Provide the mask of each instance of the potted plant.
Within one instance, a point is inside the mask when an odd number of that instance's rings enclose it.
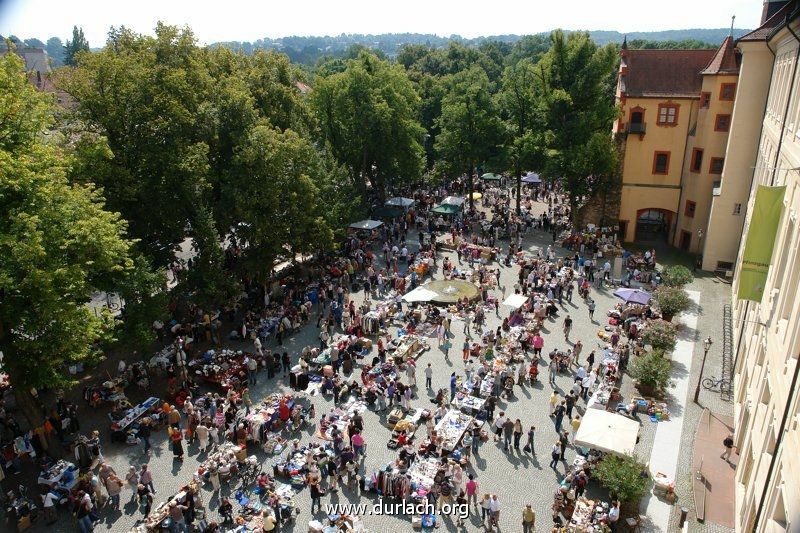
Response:
[[[671,287],[682,287],[692,282],[694,278],[693,274],[687,267],[680,265],[673,265],[665,268],[661,273],[661,277],[664,284]]]
[[[637,504],[640,500],[650,489],[652,485],[652,480],[645,465],[632,455],[625,455],[607,454],[595,468],[593,472],[602,486],[609,490],[611,496],[622,503]]]
[[[676,315],[688,309],[690,305],[690,301],[688,296],[682,288],[661,285],[655,291],[654,296],[662,315],[663,319],[669,322]]]
[[[637,381],[637,387],[643,396],[659,396],[667,387],[672,386],[671,365],[670,360],[664,358],[662,350],[653,350],[633,360],[629,369],[629,374]]]
[[[652,320],[644,330],[642,334],[642,338],[646,344],[650,345],[655,350],[661,351],[666,354],[672,352],[675,347],[677,339],[677,329],[675,325],[669,322],[662,320]]]

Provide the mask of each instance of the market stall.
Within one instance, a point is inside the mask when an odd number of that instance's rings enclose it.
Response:
[[[514,308],[519,308],[526,304],[528,300],[528,297],[521,294],[512,294],[505,299],[502,303],[507,306]]]
[[[483,409],[486,399],[470,395],[459,390],[451,402],[451,406],[465,414],[475,417]]]
[[[452,452],[457,448],[465,432],[470,428],[474,418],[459,411],[450,409],[435,427],[437,434],[443,438],[442,447],[446,450]]]
[[[138,421],[144,416],[157,417],[153,422],[159,423],[157,411],[160,405],[160,399],[155,397],[151,397],[134,407],[129,409],[122,413],[113,412],[108,415],[111,422],[111,437],[112,441],[117,441],[124,442],[129,440],[129,433],[134,437],[138,429]],[[117,413],[123,416],[116,418]]]
[[[614,413],[596,409],[588,409],[583,417],[574,441],[576,445],[611,453],[624,454],[632,454],[638,439],[640,424],[636,421],[624,416]]]

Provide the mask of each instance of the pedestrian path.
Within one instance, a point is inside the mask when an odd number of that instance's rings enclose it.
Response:
[[[678,461],[681,450],[681,440],[683,429],[683,416],[688,398],[692,362],[698,317],[697,311],[699,307],[700,291],[686,291],[694,305],[692,311],[682,314],[679,318],[682,328],[672,357],[675,386],[670,391],[672,398],[667,402],[671,420],[658,424],[649,462],[650,473],[660,472],[674,478],[676,474]],[[667,531],[670,517],[673,507],[670,503],[659,498],[651,493],[648,497],[644,498],[640,507],[640,512],[647,515],[652,531]]]

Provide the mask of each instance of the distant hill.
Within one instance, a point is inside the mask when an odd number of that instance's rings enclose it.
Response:
[[[496,41],[512,44],[521,39],[521,35],[498,35],[473,38],[464,38],[458,35],[443,37],[431,34],[402,33],[376,35],[368,34],[343,34],[336,36],[294,36],[272,39],[268,38],[260,39],[254,42],[242,42],[234,41],[213,43],[212,46],[223,46],[250,53],[258,49],[276,50],[287,54],[294,63],[313,64],[322,56],[331,55],[343,55],[347,49],[354,45],[359,45],[378,50],[390,57],[395,57],[402,46],[408,44],[422,45],[434,47],[445,47],[451,41],[456,41],[469,46],[478,46],[485,42]],[[632,32],[627,34],[628,40],[651,41],[692,41],[706,43],[710,46],[718,46],[730,32],[730,28],[698,29],[670,30],[655,32]],[[594,30],[589,32],[593,40],[601,45],[612,43],[621,43],[625,35],[616,31]],[[749,33],[749,29],[734,29],[732,34],[736,37]],[[538,35],[548,35],[548,31]]]

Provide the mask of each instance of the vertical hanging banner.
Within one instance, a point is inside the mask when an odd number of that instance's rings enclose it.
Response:
[[[742,299],[761,302],[765,287],[776,235],[782,212],[785,186],[771,187],[760,185],[757,190],[752,216],[747,235],[739,277],[738,298]]]

